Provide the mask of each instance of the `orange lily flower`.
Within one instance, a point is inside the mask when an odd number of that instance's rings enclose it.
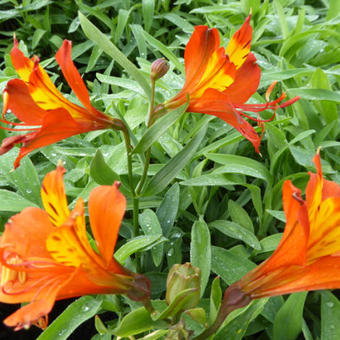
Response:
[[[279,107],[283,108],[297,101],[299,97],[294,98],[280,105],[279,104],[286,96],[284,92],[277,100],[269,102],[269,95],[273,88],[272,85],[267,92],[267,104],[245,104],[256,91],[260,82],[261,72],[255,57],[250,51],[252,35],[252,28],[249,23],[251,16],[250,14],[240,29],[233,35],[226,49],[220,46],[219,32],[214,28],[210,29],[206,26],[196,26],[195,30],[186,46],[184,55],[185,65],[185,83],[182,89],[176,96],[157,107],[155,111],[163,109],[172,109],[184,104],[189,94],[189,105],[186,111],[209,114],[217,116],[236,129],[253,144],[258,153],[261,139],[251,125],[241,117],[244,116],[261,124],[266,121],[251,117],[242,111],[248,111],[257,113],[268,109],[275,110]]]
[[[317,169],[317,174],[310,173],[310,179],[306,189],[306,201],[301,196],[300,191],[289,181],[285,181],[283,189],[283,202],[287,223],[282,238],[278,247],[271,257],[242,278],[236,285],[250,298],[258,298],[302,291],[325,289],[334,289],[340,287],[340,187],[337,183],[323,179],[319,152],[313,159]]]
[[[110,293],[125,293],[132,299],[142,301],[149,299],[149,282],[147,278],[141,275],[133,273],[123,267],[112,257],[117,239],[120,224],[126,209],[126,198],[119,192],[117,183],[111,186],[101,186],[94,189],[90,194],[88,206],[92,233],[96,242],[97,252],[92,248],[87,237],[85,219],[84,202],[80,197],[73,210],[69,211],[67,204],[63,181],[64,168],[59,165],[56,170],[49,173],[43,181],[41,192],[42,199],[45,210],[33,207],[26,208],[20,213],[12,217],[6,224],[4,233],[0,236],[0,301],[6,303],[13,303],[30,302],[5,319],[4,323],[17,329],[28,328],[31,324],[47,326],[47,315],[52,308],[56,300],[89,294]]]
[[[16,126],[16,128],[0,127],[12,131],[31,131],[23,135],[16,135],[4,139],[0,148],[0,155],[10,150],[15,144],[24,143],[14,164],[15,168],[19,166],[21,158],[36,149],[56,142],[74,135],[94,130],[110,128],[115,125],[119,125],[120,121],[104,114],[93,107],[90,101],[88,92],[82,79],[71,58],[71,41],[65,40],[56,55],[56,59],[66,80],[84,107],[75,104],[66,99],[54,85],[46,72],[39,64],[39,59],[36,55],[31,59],[25,57],[18,47],[18,42],[14,38],[14,46],[10,54],[13,65],[21,79],[13,79],[8,82],[3,94],[4,104],[1,122]],[[7,122],[5,115],[9,109],[22,123]]]

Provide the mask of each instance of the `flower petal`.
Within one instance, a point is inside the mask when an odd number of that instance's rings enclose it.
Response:
[[[0,238],[0,247],[9,247],[22,258],[31,257],[42,257],[51,258],[45,247],[45,243],[49,233],[53,231],[53,226],[50,222],[46,212],[38,208],[30,207],[24,209],[22,212],[16,215],[12,216],[5,226],[5,230]]]
[[[68,274],[70,273],[60,274],[56,273],[54,277],[46,280],[40,289],[36,293],[34,300],[30,303],[24,306],[8,317],[3,321],[8,326],[13,327],[17,330],[28,327],[34,322],[40,318],[48,314],[51,310],[55,302],[57,296],[60,290],[64,286],[73,279],[73,275]]]
[[[259,67],[256,63],[256,57],[251,53],[249,53],[247,58],[243,65],[237,70],[234,82],[223,92],[227,94],[231,102],[237,104],[241,104],[247,102],[250,97],[257,91],[259,84],[261,75],[261,71]]]
[[[43,118],[47,112],[39,107],[34,101],[31,96],[27,86],[23,80],[17,79],[13,79],[7,82],[5,91],[8,95],[7,104],[5,108],[4,106],[4,111],[8,109],[19,119],[23,122],[28,124],[35,125],[41,125]]]
[[[92,114],[83,108],[71,102],[65,98],[55,86],[46,72],[39,64],[39,60],[35,56],[32,61],[28,58],[19,50],[17,41],[15,40],[13,48],[10,53],[12,62],[17,72],[22,79],[22,80],[26,82],[28,89],[33,99],[39,106],[41,108],[45,110],[53,110],[63,108],[67,110],[73,118],[81,120],[89,120],[93,119]]]
[[[223,92],[234,80],[235,74],[235,66],[230,63],[229,59],[225,54],[224,47],[219,47],[220,43],[219,34],[215,28],[209,30],[207,26],[196,26],[195,30],[188,43],[185,50],[185,57],[186,81],[182,90],[181,93],[189,92],[191,98],[196,98],[201,97],[204,92],[207,88],[213,88]]]
[[[63,179],[63,175],[66,170],[60,165],[58,165],[57,169],[48,173],[45,177],[42,184],[41,191],[41,195],[43,204],[46,211],[53,225],[57,227],[61,226],[68,218],[70,214],[67,203],[66,196]]]
[[[115,245],[117,240],[121,222],[125,213],[126,205],[126,198],[119,192],[117,182],[113,186],[101,186],[93,189],[90,195],[88,205],[91,227],[98,249],[107,266],[111,262]]]
[[[103,118],[107,118],[107,116],[103,114],[92,106],[87,89],[79,73],[72,60],[71,54],[72,42],[68,40],[64,40],[62,45],[56,54],[56,59],[61,69],[66,80],[80,101],[89,111],[95,115]]]
[[[252,28],[250,24],[251,15],[249,15],[240,29],[234,34],[229,43],[227,47],[226,51],[229,57],[229,59],[236,67],[237,70],[242,66],[246,59],[250,51],[252,35]]]
[[[259,147],[261,139],[258,135],[254,129],[248,122],[244,120],[233,106],[226,94],[217,91],[212,89],[207,89],[203,95],[200,99],[191,101],[187,110],[189,112],[195,112],[213,115],[219,117],[227,123],[231,125],[236,129],[246,138],[252,143],[256,151],[259,152]]]
[[[95,127],[90,125],[82,125],[75,121],[66,110],[62,109],[56,109],[48,112],[43,120],[41,129],[39,131],[32,134],[28,134],[29,138],[27,138],[24,144],[21,148],[19,154],[14,163],[14,167],[16,168],[20,165],[20,160],[26,155],[32,151],[36,149],[56,142],[69,137],[75,135],[95,129]]]
[[[300,191],[289,181],[285,181],[283,188],[283,203],[286,216],[286,224],[282,238],[276,250],[263,266],[261,273],[272,271],[282,266],[299,265],[303,265],[306,263],[307,249],[309,234],[309,224],[306,206],[300,195]]]

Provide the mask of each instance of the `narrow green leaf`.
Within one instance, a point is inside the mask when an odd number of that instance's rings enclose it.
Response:
[[[118,327],[117,327],[111,332],[115,335],[121,337],[127,337],[144,332],[161,325],[160,321],[154,321],[152,320],[149,312],[143,307],[141,307],[131,312],[124,317]]]
[[[201,217],[200,220],[196,221],[192,227],[191,237],[190,252],[190,262],[201,270],[201,297],[204,293],[204,291],[209,279],[211,266],[211,251],[210,232],[208,226],[204,220]]]
[[[160,223],[164,235],[167,237],[174,223],[178,212],[180,199],[180,191],[179,184],[175,183],[166,193],[162,202],[158,209],[157,208],[156,214]]]
[[[24,208],[29,207],[39,207],[34,203],[26,199],[15,192],[3,189],[0,189],[0,211],[19,212],[23,210]]]
[[[268,299],[259,299],[251,302],[248,306],[232,313],[228,316],[225,322],[217,333],[214,337],[214,340],[239,340],[243,339],[249,325],[262,311]],[[238,312],[237,316],[234,318],[235,312]]]
[[[221,304],[222,298],[222,292],[220,284],[220,277],[216,277],[213,281],[211,286],[210,301],[210,307],[209,320],[211,324],[215,319],[219,310]]]
[[[165,45],[156,39],[148,33],[144,31],[143,33],[146,41],[149,45],[158,50],[171,62],[172,62],[179,71],[184,74],[185,70],[184,71],[184,66],[178,59],[174,53]]]
[[[252,221],[249,216],[245,209],[242,208],[239,204],[234,201],[230,199],[228,202],[228,210],[230,214],[232,221],[239,224],[240,225],[253,233],[254,231],[254,227]]]
[[[223,220],[217,220],[210,223],[208,224],[212,227],[218,230],[229,237],[243,241],[251,247],[257,250],[261,250],[261,246],[260,243],[256,237],[252,232],[240,225],[234,222]]]
[[[303,310],[304,305],[307,294],[307,292],[302,292],[290,295],[284,304],[280,309],[277,314],[274,321],[273,330],[273,340],[295,340],[301,331],[302,330]]]
[[[56,339],[60,340],[67,339],[76,328],[81,324],[95,315],[100,310],[103,299],[103,297],[99,296],[83,296],[74,302],[70,304],[60,316],[56,319],[53,322],[36,340],[45,340]]]
[[[123,264],[126,259],[132,254],[136,252],[148,249],[148,248],[156,243],[161,242],[163,242],[167,239],[160,237],[160,235],[152,235],[148,236],[140,236],[133,239],[128,242],[121,247],[115,252],[114,256],[119,263]]]
[[[142,11],[145,29],[147,31],[149,31],[152,25],[154,13],[155,4],[155,0],[142,0]]]
[[[195,153],[202,141],[205,135],[208,126],[204,126],[194,138],[174,157],[153,177],[145,191],[144,195],[147,196],[156,194],[162,191],[176,176],[188,163],[191,159]]]
[[[211,265],[212,271],[218,275],[229,285],[230,285],[240,279],[251,270],[255,268],[255,264],[247,259],[243,256],[237,255],[228,250],[218,247],[212,246],[212,261]]]
[[[158,140],[160,136],[172,126],[181,116],[185,112],[187,108],[188,104],[187,103],[174,110],[170,111],[164,116],[157,120],[144,134],[132,152],[137,153],[144,153],[154,142]]]
[[[214,173],[237,173],[250,176],[261,179],[265,180],[268,184],[272,184],[273,180],[272,176],[268,170],[264,165],[259,162],[246,157],[236,155],[228,154],[217,154],[210,153],[206,154],[207,158],[224,165],[225,166],[221,167],[214,171]]]
[[[338,91],[332,91],[324,89],[320,89],[300,88],[292,88],[287,90],[287,93],[291,96],[300,96],[302,100],[303,99],[316,101],[314,100],[325,100],[340,103],[340,92]]]
[[[120,179],[119,175],[112,170],[106,163],[103,156],[102,152],[98,148],[95,155],[90,164],[90,174],[91,176],[98,184],[103,185],[112,185],[115,181],[119,181]]]
[[[145,235],[148,236],[154,235],[161,236],[162,234],[162,229],[159,222],[156,214],[150,209],[146,209],[140,214],[139,215],[139,223]],[[159,244],[159,245],[153,247],[151,250],[152,257],[154,262],[155,266],[159,266],[162,260],[163,256],[163,244]]]
[[[85,35],[97,45],[106,53],[110,56],[129,73],[131,77],[135,79],[143,89],[145,93],[149,98],[151,91],[150,86],[142,74],[134,64],[128,60],[124,54],[110,41],[108,37],[104,34],[94,25],[79,11],[79,20]]]
[[[321,294],[321,340],[340,339],[340,329],[339,325],[340,315],[340,303],[337,297],[329,291],[322,291]]]
[[[13,184],[18,190],[22,197],[40,206],[42,205],[41,200],[40,190],[41,186],[39,178],[36,169],[31,161],[28,157],[22,159],[20,166],[14,171],[8,173],[7,177]]]

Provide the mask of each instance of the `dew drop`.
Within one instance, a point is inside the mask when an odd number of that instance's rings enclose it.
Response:
[[[30,189],[26,189],[26,193],[28,194],[32,193],[32,190]]]
[[[328,302],[326,303],[327,307],[332,308],[334,307],[334,303],[332,302]]]

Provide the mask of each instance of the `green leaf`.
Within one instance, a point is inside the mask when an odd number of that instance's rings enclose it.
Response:
[[[273,330],[273,340],[295,340],[300,333],[302,328],[303,313],[303,309],[306,297],[308,292],[301,292],[290,295],[284,304],[280,309],[277,314],[274,321]]]
[[[172,62],[179,71],[184,74],[184,67],[183,63],[181,63],[173,52],[165,45],[148,33],[144,31],[143,34],[145,38],[145,41],[152,47],[156,49],[162,53],[170,62]]]
[[[254,232],[254,227],[252,222],[248,214],[245,209],[242,208],[239,204],[232,200],[228,200],[228,210],[233,221],[233,222],[237,223],[248,230],[252,232]]]
[[[60,316],[52,322],[52,323],[36,340],[45,340],[56,339],[60,340],[67,339],[76,328],[81,324],[95,315],[100,310],[103,298],[104,297],[98,296],[83,296],[74,302],[70,304]]]
[[[214,171],[214,173],[236,173],[246,175],[265,180],[268,184],[272,185],[273,180],[272,176],[268,170],[264,165],[259,162],[249,158],[241,156],[229,154],[212,154],[209,153],[205,155],[208,159],[212,160],[217,163],[224,165],[224,166],[219,168]]]
[[[148,186],[145,191],[144,196],[154,195],[162,191],[176,176],[188,163],[191,159],[195,153],[202,141],[205,135],[208,126],[204,126],[192,140],[155,175],[151,180]]]
[[[201,218],[197,222],[196,220],[192,227],[190,249],[190,262],[201,270],[201,297],[204,293],[204,291],[209,279],[211,266],[211,253],[210,232],[208,226],[204,220]]]
[[[147,130],[138,143],[134,149],[132,153],[143,153],[149,148],[150,148],[153,143],[159,139],[161,135],[171,127],[181,116],[186,110],[188,106],[187,103],[174,110],[170,111],[164,116],[159,119]]]
[[[15,192],[3,189],[0,189],[0,200],[1,204],[0,207],[0,211],[17,212],[21,212],[24,208],[29,207],[39,207],[33,202],[28,200],[16,193]]]
[[[162,229],[158,220],[157,216],[152,210],[148,209],[146,209],[140,214],[139,215],[139,223],[145,235],[149,236],[154,235],[161,236],[162,234]],[[158,244],[160,245],[154,246],[151,250],[151,252],[154,263],[156,267],[160,265],[163,257],[163,244]]]
[[[146,95],[149,97],[151,93],[151,89],[148,83],[142,74],[133,63],[129,61],[123,53],[110,41],[108,37],[104,34],[94,25],[80,12],[78,13],[81,26],[86,36],[102,49],[106,53],[110,56],[129,73],[131,77],[135,79],[143,89]]]
[[[268,299],[253,300],[248,306],[239,310],[235,311],[229,315],[224,323],[213,339],[216,340],[239,340],[243,339],[249,325],[262,311]]]
[[[221,304],[222,298],[222,292],[220,284],[220,277],[216,277],[213,281],[211,286],[210,301],[210,307],[209,320],[211,324],[214,320],[215,320],[219,310]]]
[[[22,197],[38,205],[38,206],[42,206],[40,191],[41,186],[36,169],[31,161],[27,156],[21,160],[20,166],[14,171],[8,173],[7,177],[13,184],[18,190]]]
[[[232,179],[232,175],[225,174],[221,174],[209,173],[211,174],[206,174],[195,178],[191,178],[187,180],[180,182],[181,185],[188,186],[226,186],[230,185],[241,184]]]
[[[333,102],[340,103],[340,93],[337,91],[332,91],[324,89],[320,89],[300,88],[292,88],[287,90],[287,93],[291,96],[300,96],[302,100],[303,99],[316,101],[314,100],[325,100]]]
[[[143,307],[141,307],[131,312],[124,317],[121,322],[112,332],[115,335],[121,337],[127,337],[147,331],[153,328],[161,328],[162,322],[152,320],[149,312]]]
[[[321,294],[321,340],[340,339],[340,329],[339,325],[340,315],[340,303],[337,297],[329,291],[322,291]]]
[[[178,212],[180,199],[180,191],[179,184],[175,183],[166,193],[162,202],[158,209],[157,208],[156,214],[160,223],[161,227],[163,231],[163,235],[167,237],[170,231],[173,226]]]
[[[180,292],[166,309],[159,315],[154,319],[156,320],[160,320],[170,318],[175,316],[182,311],[192,298],[194,298],[198,289],[199,288],[189,288]]]
[[[217,220],[210,223],[208,224],[212,227],[218,230],[224,234],[232,238],[243,241],[244,242],[253,248],[257,250],[261,250],[261,246],[260,243],[256,237],[252,232],[240,225],[234,222],[223,220]]]
[[[155,0],[142,0],[142,11],[145,28],[146,31],[149,31],[152,25],[154,12],[155,4]]]
[[[128,242],[121,247],[115,252],[114,256],[119,263],[123,264],[128,257],[132,254],[137,252],[149,249],[150,246],[154,246],[156,242],[158,242],[157,243],[166,241],[167,240],[159,235],[151,235],[149,236],[140,236],[133,239]]]
[[[250,261],[243,256],[237,255],[228,250],[218,247],[212,246],[212,258],[211,267],[212,271],[218,275],[229,285],[230,285],[240,279],[251,270],[257,266],[254,263]]]
[[[120,179],[119,175],[112,170],[106,163],[103,156],[102,152],[98,149],[95,154],[95,155],[90,164],[90,174],[91,176],[96,182],[97,183],[101,185],[112,185],[115,181],[119,181]]]

